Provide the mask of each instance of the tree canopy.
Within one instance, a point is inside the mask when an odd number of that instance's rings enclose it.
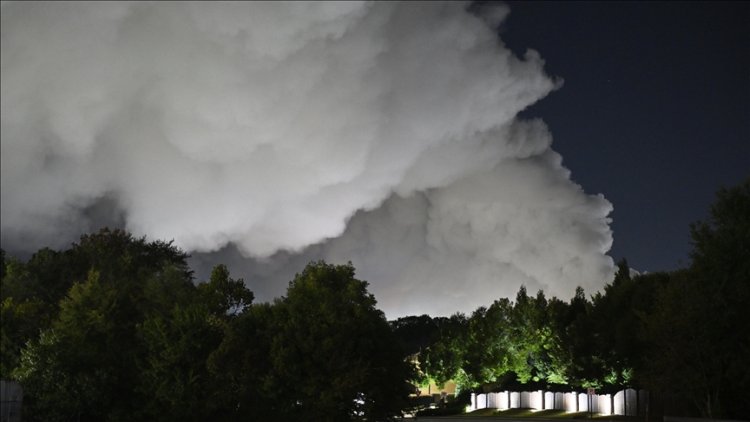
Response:
[[[233,279],[224,265],[217,265],[206,282],[195,283],[185,261],[186,255],[169,243],[134,238],[124,231],[104,229],[59,252],[43,249],[25,263],[3,256],[2,299],[2,377],[19,380],[25,391],[26,420],[64,421],[69,420],[245,420],[249,419],[300,420],[345,420],[383,418],[400,415],[414,377],[412,366],[364,281],[356,279],[351,264],[338,266],[320,262],[310,264],[290,282],[287,295],[270,304],[253,304],[254,297],[242,279]]]
[[[25,262],[2,253],[0,280],[0,377],[18,380],[24,388],[24,419],[32,421],[167,420],[379,420],[399,416],[415,383],[455,381],[461,391],[486,391],[516,387],[558,389],[595,387],[608,392],[627,386],[649,388],[675,412],[719,418],[742,418],[750,411],[743,394],[750,390],[750,306],[750,179],[736,187],[721,189],[707,219],[690,226],[693,249],[689,267],[670,272],[633,274],[625,259],[618,262],[617,276],[589,298],[579,287],[568,301],[520,288],[514,300],[500,298],[468,315],[458,313],[449,317],[411,316],[387,322],[366,282],[356,278],[354,266],[312,262],[290,281],[285,295],[269,303],[256,303],[244,280],[232,278],[226,265],[215,266],[208,280],[197,282],[186,262],[187,255],[168,242],[136,238],[124,231],[106,229],[85,236],[65,250],[41,249]]]

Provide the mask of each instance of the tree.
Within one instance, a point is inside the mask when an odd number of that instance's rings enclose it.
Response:
[[[750,312],[747,305],[750,301],[750,178],[737,187],[719,190],[708,219],[691,225],[691,235],[693,243],[692,262],[689,269],[674,273],[668,285],[659,292],[654,310],[647,318],[645,337],[652,347],[644,372],[650,386],[661,391],[670,391],[689,399],[703,416],[715,418],[741,418],[746,416],[750,408],[743,394],[750,390],[750,370],[745,359],[750,353]]]
[[[438,325],[436,321],[428,315],[425,314],[420,316],[412,316],[402,317],[390,322],[392,328],[394,333],[401,343],[404,350],[407,355],[415,355],[434,344],[438,338]]]
[[[511,365],[512,358],[510,351],[512,347],[510,341],[510,321],[512,306],[509,300],[501,299],[496,301],[488,308],[480,307],[471,316],[468,323],[468,337],[465,348],[464,369],[466,379],[464,388],[475,388],[485,384],[494,383],[506,374],[512,370]]]
[[[65,297],[60,300],[49,326],[43,328],[38,338],[31,337],[21,355],[20,364],[11,374],[24,385],[28,418],[43,420],[129,420],[140,414],[148,400],[140,394],[142,361],[150,350],[143,345],[156,345],[155,336],[138,336],[144,321],[167,317],[175,304],[173,299],[186,300],[195,289],[185,261],[186,255],[166,242],[146,242],[144,238],[136,239],[126,232],[105,230],[93,235],[82,236],[80,243],[63,252],[44,251],[24,266],[19,285],[19,298],[31,290],[29,301],[41,296],[45,305],[56,296],[60,286],[70,286]],[[50,286],[48,291],[46,284],[35,282],[43,278]],[[86,269],[82,278],[76,279]]]
[[[457,313],[448,318],[442,317],[434,319],[438,327],[438,333],[437,340],[420,354],[420,367],[426,374],[428,378],[441,385],[450,380],[455,381],[460,389],[472,388],[472,382],[467,377],[464,368],[468,335],[468,320],[464,314]]]
[[[22,352],[21,364],[13,374],[21,383],[33,409],[32,418],[51,421],[73,419],[86,420],[105,419],[109,410],[117,408],[117,385],[124,381],[125,372],[135,372],[129,356],[114,352],[130,349],[120,336],[122,327],[117,327],[111,314],[116,311],[118,295],[113,286],[102,283],[98,272],[92,270],[85,282],[75,284],[70,290],[69,296],[61,304],[60,314],[51,328],[42,332],[38,341],[31,342]]]
[[[37,337],[40,327],[40,320],[44,314],[44,305],[39,301],[33,300],[17,301],[12,297],[7,297],[0,302],[0,318],[2,322],[0,326],[0,376],[4,379],[12,378],[12,371],[19,365],[21,351],[28,340]]]
[[[556,368],[553,362],[558,358],[554,354],[560,351],[557,335],[553,331],[552,321],[548,317],[547,312],[548,302],[541,289],[534,298],[527,295],[526,288],[522,285],[517,294],[515,303],[511,312],[511,342],[513,346],[510,353],[513,358],[510,363],[512,371],[516,373],[519,381],[523,383],[530,381],[543,381],[560,382],[565,372],[563,368]]]
[[[59,302],[73,283],[59,279],[67,270],[66,255],[46,248],[37,251],[26,264],[12,257],[6,258],[3,253],[3,272],[0,281],[0,306],[2,310],[2,323],[0,327],[0,375],[4,378],[12,378],[12,371],[20,362],[21,349],[30,340],[38,337],[41,330],[48,329],[59,310]]]
[[[631,385],[633,369],[641,358],[643,348],[639,333],[642,329],[641,315],[652,301],[645,295],[639,293],[653,292],[652,275],[631,277],[631,270],[626,260],[622,258],[617,265],[618,269],[612,282],[605,285],[603,293],[598,292],[593,297],[593,303],[589,313],[588,328],[593,335],[589,379],[585,381],[588,386],[618,388]]]
[[[322,262],[310,264],[290,282],[286,296],[276,301],[274,305],[275,333],[271,342],[272,372],[269,385],[285,393],[278,398],[284,400],[289,411],[287,415],[298,420],[347,420],[365,418],[369,420],[389,417],[400,413],[410,389],[408,382],[413,378],[412,368],[407,361],[382,312],[375,308],[376,300],[367,290],[367,283],[356,279],[352,265],[332,265]]]
[[[210,377],[206,362],[209,356],[218,346],[223,334],[221,323],[216,318],[212,317],[204,303],[175,304],[168,316],[155,314],[147,318],[139,327],[139,336],[144,345],[144,359],[139,363],[140,375],[138,390],[149,398],[145,403],[144,410],[149,419],[184,421],[194,420],[198,421],[210,419],[210,407],[206,393],[210,391]]]
[[[243,279],[232,279],[229,275],[229,271],[225,265],[217,265],[213,269],[208,282],[199,285],[200,294],[203,295],[202,301],[209,306],[209,311],[213,314],[223,318],[241,313],[252,303],[254,296],[252,292],[246,288],[245,284]]]
[[[271,343],[279,325],[275,319],[274,304],[263,303],[247,307],[244,312],[229,320],[224,326],[224,333],[221,343],[208,357],[207,364],[211,379],[211,384],[206,399],[209,404],[213,419],[230,421],[259,420],[282,420],[289,414],[288,403],[285,399],[286,389],[278,384],[273,376]]]
[[[589,387],[601,385],[599,381],[604,377],[601,368],[601,358],[596,343],[598,334],[595,330],[595,321],[591,318],[592,304],[586,297],[583,289],[579,285],[567,308],[567,316],[562,313],[557,313],[556,326],[562,342],[567,353],[569,364],[566,375],[569,383],[576,387]]]

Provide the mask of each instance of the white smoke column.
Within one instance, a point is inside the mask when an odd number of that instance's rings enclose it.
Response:
[[[559,154],[549,151],[533,158],[505,161],[493,171],[465,178],[446,187],[432,190],[423,196],[406,199],[394,197],[377,213],[364,213],[356,216],[343,236],[326,243],[321,257],[334,261],[352,260],[363,278],[382,282],[373,284],[372,288],[388,315],[418,314],[428,309],[431,314],[448,315],[457,311],[468,312],[502,297],[514,297],[520,285],[524,284],[533,293],[542,288],[548,295],[567,299],[573,296],[575,286],[582,286],[589,293],[596,291],[611,277],[612,261],[604,253],[612,246],[607,217],[612,206],[600,196],[586,196],[580,188],[569,181],[567,171],[561,167]],[[420,218],[414,210],[426,211],[429,219]]]
[[[484,22],[459,3],[254,2],[204,3],[44,3],[8,2],[2,4],[2,130],[1,229],[3,247],[34,249],[44,245],[63,246],[92,225],[86,211],[104,200],[116,203],[129,230],[155,238],[172,239],[188,251],[211,252],[233,243],[247,256],[262,258],[281,250],[314,252],[330,259],[355,261],[389,313],[465,310],[467,297],[497,298],[524,281],[530,288],[571,289],[574,285],[597,286],[610,278],[613,264],[605,254],[612,242],[607,217],[612,207],[602,198],[587,196],[569,180],[542,122],[515,122],[515,114],[555,89],[556,83],[543,74],[543,61],[532,51],[520,60],[502,45],[492,29],[508,12],[496,6]],[[392,235],[400,222],[419,235],[404,244]],[[422,304],[422,288],[436,292]]]

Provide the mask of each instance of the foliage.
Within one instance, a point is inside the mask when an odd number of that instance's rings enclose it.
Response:
[[[659,290],[653,312],[649,314],[643,339],[651,348],[644,366],[646,381],[652,388],[689,398],[702,416],[716,418],[739,418],[747,415],[750,407],[742,394],[750,390],[750,372],[746,358],[750,353],[750,313],[747,305],[750,301],[750,178],[737,187],[719,190],[708,220],[691,225],[691,236],[693,241],[692,264],[688,269],[673,273],[669,284]]]
[[[187,298],[195,288],[185,261],[186,255],[167,243],[136,239],[124,231],[105,229],[95,234],[82,236],[80,242],[64,252],[40,251],[26,264],[17,263],[4,277],[13,294],[4,306],[4,313],[9,307],[17,323],[7,327],[3,324],[4,337],[24,339],[19,362],[9,375],[21,382],[25,391],[25,414],[29,420],[128,420],[142,412],[147,401],[143,395],[141,372],[149,352],[138,335],[139,327],[149,316],[168,313],[175,299]],[[34,315],[21,313],[23,306],[15,306],[17,300],[19,305],[34,306],[48,319],[32,320]],[[61,286],[67,286],[67,291],[60,297]]]
[[[548,301],[541,290],[535,297],[529,297],[522,285],[514,304],[506,299],[497,300],[488,308],[480,307],[468,318],[461,314],[454,315],[450,318],[435,318],[439,334],[435,341],[420,354],[420,363],[427,376],[440,384],[453,379],[462,391],[505,382],[511,373],[513,380],[556,383],[564,382],[570,365],[569,355],[556,328],[558,320],[567,313],[567,305],[555,298]]]
[[[206,364],[206,360],[211,352],[218,346],[222,332],[220,325],[209,313],[205,305],[198,304],[175,305],[168,316],[153,315],[145,320],[140,326],[138,332],[146,357],[140,364],[140,379],[137,390],[148,397],[144,411],[150,418],[179,421],[190,420],[206,420],[210,415],[206,409],[205,394],[209,389],[210,376]]]
[[[418,354],[427,347],[435,343],[439,334],[438,321],[425,314],[420,316],[410,316],[402,317],[390,322],[391,327],[402,346],[406,354],[411,355]]]
[[[42,250],[25,264],[3,255],[2,340],[2,373],[18,380],[25,389],[26,420],[204,420],[211,419],[234,420],[259,419],[321,420],[380,419],[399,414],[416,373],[364,282],[356,279],[352,265],[335,266],[321,262],[311,264],[291,282],[286,296],[271,304],[252,305],[253,297],[242,279],[233,279],[224,265],[215,266],[207,283],[194,284],[183,253],[167,243],[136,239],[126,232],[105,230],[82,238],[67,251]]]
[[[226,266],[217,264],[207,282],[195,284],[184,253],[167,242],[150,242],[116,229],[86,235],[64,252],[42,248],[25,263],[2,253],[0,280],[0,376],[20,381],[24,389],[24,419],[33,420],[380,420],[398,416],[413,383],[455,381],[463,398],[471,391],[511,388],[520,383],[543,389],[596,387],[608,391],[624,386],[645,387],[668,396],[688,398],[699,415],[738,419],[750,411],[741,394],[750,390],[750,313],[750,179],[737,187],[719,190],[708,220],[691,225],[693,247],[691,267],[672,272],[632,275],[626,260],[620,260],[615,278],[589,299],[580,287],[569,301],[546,297],[542,291],[531,297],[522,285],[513,301],[501,299],[470,314],[447,317],[411,316],[387,323],[365,281],[357,280],[353,266],[312,262],[289,283],[287,294],[271,303],[253,304],[254,297],[242,279],[232,279]]]
[[[212,271],[209,281],[198,286],[199,292],[202,296],[202,301],[207,304],[211,313],[221,318],[231,317],[241,313],[252,303],[254,296],[252,292],[246,288],[245,284],[243,279],[232,279],[229,275],[229,271],[225,265],[217,265]]]
[[[431,345],[420,344],[419,360],[426,377],[442,382],[452,379],[463,389],[501,389],[518,382],[551,387],[562,382],[577,388],[595,387],[610,391],[625,386],[648,387],[667,396],[688,398],[695,406],[695,414],[710,417],[740,417],[750,411],[742,392],[750,391],[750,370],[744,357],[750,355],[750,247],[750,178],[739,186],[719,191],[708,220],[693,224],[690,229],[694,247],[691,267],[669,273],[659,272],[632,276],[627,261],[621,259],[615,279],[588,301],[580,287],[569,302],[545,298],[542,291],[532,298],[522,286],[513,304],[505,300],[497,301],[489,308],[479,308],[469,317],[435,318],[433,324],[440,328]],[[430,327],[429,321],[420,321],[421,326]]]
[[[113,315],[118,309],[118,292],[114,287],[102,282],[98,272],[92,270],[87,279],[72,286],[69,295],[60,305],[60,314],[49,329],[43,331],[38,341],[31,342],[22,352],[21,363],[14,373],[23,386],[26,393],[32,400],[33,417],[45,420],[66,420],[74,417],[86,420],[113,418],[118,412],[122,417],[128,409],[122,408],[118,402],[121,395],[120,386],[127,383],[127,379],[134,371],[132,358],[122,336],[127,328],[117,324]]]
[[[271,343],[275,331],[274,310],[272,304],[258,304],[250,307],[224,326],[224,332],[220,345],[208,356],[207,365],[212,380],[206,399],[209,403],[210,410],[216,420],[280,420],[287,410],[282,403],[285,389],[272,382]]]
[[[668,283],[671,276],[665,273],[651,273],[631,277],[630,270],[626,260],[621,260],[618,264],[618,270],[612,283],[605,286],[604,292],[594,295],[589,317],[588,329],[595,334],[589,352],[591,357],[584,386],[588,386],[600,388],[608,386],[630,386],[639,384],[638,372],[634,373],[634,368],[641,368],[644,363],[646,345],[641,334],[646,316],[653,312],[656,292]]]
[[[460,386],[467,385],[464,367],[467,336],[467,328],[468,322],[465,315],[458,313],[448,318],[436,318],[436,323],[438,327],[438,339],[420,355],[420,366],[429,378],[441,385],[452,379],[457,380]]]
[[[271,343],[272,369],[271,383],[283,389],[295,419],[323,420],[378,419],[399,414],[410,391],[408,382],[411,378],[411,369],[382,312],[376,309],[374,296],[367,292],[367,283],[354,278],[354,269],[351,264],[338,266],[317,262],[309,265],[290,282],[286,296],[276,301],[274,309],[278,324]]]

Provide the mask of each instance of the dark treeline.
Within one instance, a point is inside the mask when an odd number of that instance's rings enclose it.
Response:
[[[233,280],[223,265],[214,268],[209,281],[195,284],[185,261],[186,255],[168,243],[136,239],[126,232],[105,230],[83,238],[66,251],[39,250],[27,263],[3,257],[2,290],[2,379],[17,379],[24,389],[24,419],[44,421],[165,420],[308,420],[312,421],[387,418],[404,409],[413,373],[373,296],[366,291],[367,283],[355,279],[352,265],[333,266],[322,262],[310,264],[290,282],[286,295],[272,303],[252,304],[253,296],[242,280]]]
[[[614,280],[588,300],[580,287],[569,301],[546,297],[542,291],[531,297],[522,286],[513,302],[503,298],[468,315],[456,314],[449,318],[403,317],[391,323],[409,351],[419,355],[421,382],[454,380],[462,390],[499,391],[508,388],[563,390],[592,387],[611,393],[624,387],[646,388],[656,393],[658,401],[670,413],[744,419],[750,414],[750,207],[750,179],[737,187],[719,190],[708,221],[693,224],[690,229],[693,246],[690,266],[679,271],[633,275],[625,260],[620,261]]]
[[[311,263],[290,282],[286,295],[270,303],[255,303],[243,280],[232,278],[224,265],[215,266],[209,280],[196,284],[184,253],[168,242],[151,242],[118,230],[86,235],[64,252],[42,249],[25,262],[2,255],[2,324],[0,377],[19,381],[24,389],[24,420],[111,420],[381,420],[400,414],[415,383],[455,381],[463,392],[519,387],[559,389],[594,387],[606,391],[628,386],[651,389],[673,413],[744,419],[750,411],[750,179],[738,187],[720,190],[708,220],[690,226],[693,248],[690,267],[673,272],[633,275],[625,261],[620,261],[615,279],[590,298],[579,288],[569,301],[530,294],[522,287],[514,300],[501,299],[468,315],[458,314],[449,317],[411,316],[388,323],[364,281],[356,280],[353,266]]]

